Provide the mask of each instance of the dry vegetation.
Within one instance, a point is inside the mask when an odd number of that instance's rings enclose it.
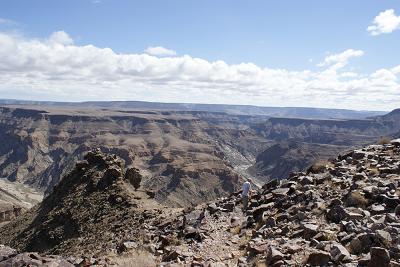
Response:
[[[391,139],[387,137],[381,137],[378,142],[379,145],[383,145],[390,144]]]
[[[310,171],[313,173],[320,173],[325,171],[330,167],[334,167],[334,166],[330,161],[324,160],[319,160],[310,167]]]
[[[380,174],[380,170],[379,172],[378,168],[374,167],[373,168],[369,168],[368,171],[369,171],[369,175],[376,176],[378,176]]]
[[[358,191],[356,191],[349,194],[346,200],[346,205],[348,206],[352,206],[360,208],[364,208],[368,205],[368,201],[364,196],[363,194]]]

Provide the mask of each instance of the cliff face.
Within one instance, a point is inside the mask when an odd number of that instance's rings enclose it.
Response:
[[[0,114],[0,138],[5,141],[0,147],[0,176],[12,181],[20,181],[49,192],[59,182],[61,177],[71,170],[75,161],[82,158],[84,153],[94,147],[98,147],[104,152],[117,154],[125,160],[127,165],[134,165],[143,171],[145,178],[144,185],[157,191],[157,199],[171,205],[185,206],[213,199],[233,190],[240,178],[233,172],[233,168],[224,156],[221,145],[231,146],[233,150],[246,146],[249,138],[258,139],[253,134],[243,134],[241,130],[228,121],[223,128],[188,114],[163,113],[139,111],[133,112],[90,110],[71,111],[67,110],[33,111],[25,109],[3,108]],[[214,140],[211,136],[217,136],[218,140]]]
[[[82,158],[84,153],[94,147],[99,148],[104,152],[116,154],[125,160],[127,165],[137,166],[144,174],[144,186],[157,191],[156,197],[159,201],[172,206],[188,206],[213,199],[233,191],[238,184],[241,176],[255,175],[261,180],[267,180],[272,177],[284,177],[288,172],[308,167],[312,159],[324,154],[331,155],[348,148],[374,142],[382,135],[387,135],[399,130],[392,120],[379,118],[368,120],[316,120],[273,118],[243,115],[229,115],[225,113],[197,111],[172,111],[126,110],[73,107],[8,106],[0,108],[0,137],[3,141],[0,145],[0,178],[6,178],[11,181],[19,181],[49,193],[65,174],[72,169],[74,162]],[[297,143],[308,144],[302,153],[288,152],[290,156],[279,157],[279,165],[274,162],[275,157],[268,157],[268,148],[292,138]],[[270,172],[270,166],[274,166],[275,171]],[[318,153],[319,149],[327,152]],[[245,170],[251,166],[250,172]]]
[[[10,221],[22,214],[25,211],[31,208],[35,204],[39,203],[42,199],[42,193],[37,191],[30,187],[20,183],[10,182],[5,179],[0,179],[0,224]]]
[[[270,147],[258,155],[256,159],[256,163],[248,169],[249,172],[258,177],[270,178],[283,179],[289,176],[289,174],[293,172],[306,170],[309,167],[315,163],[326,161],[329,159],[334,158],[339,154],[349,148],[345,146],[340,146],[320,144],[309,144],[302,142],[289,141],[287,142],[281,142]]]
[[[332,145],[359,146],[371,142],[375,142],[377,137],[393,134],[396,130],[400,130],[400,125],[395,125],[387,120],[376,119],[364,120],[318,120],[302,119],[280,118],[272,118],[264,123],[252,126],[259,134],[271,139],[279,141],[284,141],[291,139],[308,143],[330,144]]]

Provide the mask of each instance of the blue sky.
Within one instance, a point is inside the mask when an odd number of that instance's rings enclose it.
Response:
[[[369,79],[379,69],[390,70],[400,65],[400,29],[375,35],[366,29],[381,12],[393,9],[396,17],[400,15],[400,1],[396,0],[308,1],[231,1],[223,0],[141,1],[97,0],[41,1],[2,0],[0,4],[0,32],[11,37],[18,44],[40,40],[44,45],[53,32],[65,32],[73,42],[64,44],[79,47],[90,45],[100,49],[109,47],[117,55],[141,54],[149,47],[162,47],[175,51],[178,58],[186,55],[204,60],[211,63],[220,60],[230,66],[236,66],[241,63],[251,63],[262,69],[266,68],[276,71],[282,69],[289,72],[322,72],[320,64],[329,55],[339,54],[349,49],[362,52],[362,56],[351,56],[351,62],[340,68],[341,73],[357,73],[360,79]],[[355,88],[356,81],[350,86],[335,83],[333,94],[329,95],[330,87],[318,89],[317,93],[311,92],[316,84],[304,85],[296,98],[286,102],[288,91],[296,91],[295,80],[283,89],[282,95],[271,100],[265,95],[280,91],[269,83],[259,84],[245,94],[247,80],[237,89],[230,86],[225,88],[219,83],[212,89],[204,87],[214,87],[216,80],[225,79],[220,76],[212,78],[208,83],[199,85],[205,78],[184,75],[179,78],[174,77],[158,87],[153,84],[160,84],[166,73],[151,73],[146,82],[135,80],[118,85],[130,87],[129,92],[118,89],[119,94],[113,94],[113,99],[226,103],[241,103],[245,98],[244,104],[280,106],[312,106],[345,107],[354,103],[354,108],[367,109],[388,109],[400,105],[399,98],[395,91],[399,89],[397,80],[390,84],[374,84],[365,96],[365,105],[356,104],[355,90],[362,96],[362,88]],[[71,94],[71,100],[105,100],[109,96],[105,83],[98,94],[93,93],[94,89],[89,86],[92,80],[83,84],[74,83],[76,78],[68,80],[64,74],[62,81],[63,89],[51,82],[61,77],[51,77],[50,73],[41,73],[35,81],[41,82],[40,89],[28,88],[32,81],[23,82],[21,77],[16,81],[0,88],[0,93],[7,97],[58,100]],[[390,91],[392,98],[378,99],[375,105],[373,92],[380,90],[379,94],[385,94],[384,86],[391,86]],[[24,65],[24,76],[37,75],[38,69]],[[75,97],[74,89],[85,87],[80,98]],[[186,90],[194,90],[193,98],[181,96]],[[237,81],[245,71],[241,70],[230,82]],[[344,83],[353,74],[340,77]],[[37,54],[34,47],[25,53]],[[306,81],[317,78],[299,77]],[[65,88],[66,78],[71,88]],[[238,97],[226,97],[237,93]],[[330,100],[325,102],[327,94]],[[47,93],[42,87],[48,88]],[[101,78],[95,81],[101,83]],[[353,99],[339,101],[345,98]],[[302,101],[297,104],[296,99]]]

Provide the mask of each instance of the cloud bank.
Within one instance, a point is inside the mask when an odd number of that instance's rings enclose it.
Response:
[[[373,24],[367,28],[367,30],[370,34],[374,36],[386,33],[390,33],[398,29],[400,29],[400,16],[396,15],[394,10],[393,9],[389,9],[387,10],[382,12],[377,16],[373,19]]]
[[[52,34],[46,39],[29,39],[0,32],[0,98],[71,101],[92,100],[142,100],[151,101],[250,104],[269,106],[306,106],[385,110],[400,107],[400,87],[398,79],[400,74],[400,65],[377,70],[367,75],[347,70],[350,60],[363,55],[363,51],[350,49],[337,54],[329,54],[315,70],[294,71],[285,69],[264,68],[251,63],[229,64],[221,60],[211,61],[186,55],[180,56],[157,56],[146,53],[132,54],[119,54],[109,48],[100,48],[93,45],[76,45],[67,33],[60,31]]]

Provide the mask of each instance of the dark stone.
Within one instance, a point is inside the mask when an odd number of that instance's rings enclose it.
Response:
[[[178,259],[178,258],[181,254],[181,252],[177,250],[174,250],[168,254],[164,255],[165,256],[161,259],[165,262],[173,261],[177,259]]]
[[[269,247],[269,245],[264,243],[265,244],[255,245],[250,245],[248,248],[249,253],[254,256],[255,255],[262,254],[266,253]]]
[[[139,171],[138,169],[134,168],[128,168],[125,173],[125,179],[129,181],[131,183],[135,190],[137,190],[140,186],[140,184],[142,180],[142,176]]]
[[[345,209],[342,206],[338,205],[334,205],[328,211],[326,215],[326,218],[330,221],[335,223],[339,223],[347,217]]]
[[[236,203],[230,202],[226,202],[228,203],[224,203],[222,206],[222,208],[230,212],[232,212],[234,210],[235,204]]]
[[[262,189],[270,189],[275,188],[280,184],[280,180],[276,179],[273,179],[262,186]]]
[[[351,261],[351,256],[350,254],[345,247],[339,244],[336,244],[332,246],[330,253],[333,260],[334,261],[338,263],[341,262],[346,262]]]
[[[302,225],[303,231],[303,235],[304,239],[309,239],[315,236],[318,232],[318,225],[306,223]]]
[[[367,253],[373,244],[374,242],[374,236],[371,234],[366,233],[362,233],[358,235],[350,242],[349,248],[352,254],[354,254]]]
[[[385,249],[380,247],[371,247],[370,252],[371,258],[367,266],[370,267],[389,267],[390,265],[390,256],[389,252]]]
[[[146,194],[150,197],[148,198],[155,198],[156,192],[151,190],[146,190]]]
[[[269,246],[267,250],[266,260],[269,265],[272,265],[278,262],[279,261],[283,260],[284,256],[282,253],[272,246]],[[280,266],[279,264],[278,266]]]
[[[260,205],[260,206],[253,209],[252,212],[253,216],[256,221],[260,221],[262,219],[262,215],[264,212],[269,210],[273,208],[274,207],[274,203],[272,201],[271,203],[265,204]]]
[[[397,205],[395,209],[395,211],[394,211],[396,216],[400,216],[400,205]]]
[[[329,253],[325,251],[317,250],[318,251],[314,251],[308,256],[307,263],[311,265],[312,266],[322,266],[327,265],[330,260],[331,260],[330,253]]]
[[[207,208],[207,209],[211,215],[219,211],[219,209],[215,203],[212,203],[208,205]]]

